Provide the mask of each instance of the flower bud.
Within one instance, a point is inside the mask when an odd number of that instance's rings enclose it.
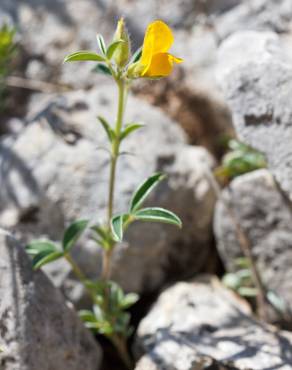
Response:
[[[127,63],[129,59],[130,55],[130,48],[131,50],[129,37],[125,24],[123,17],[118,22],[118,24],[115,32],[113,41],[118,41],[120,40],[125,41],[119,44],[114,53],[113,57],[116,63],[119,67],[124,67]]]

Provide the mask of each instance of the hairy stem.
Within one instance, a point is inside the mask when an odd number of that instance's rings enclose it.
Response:
[[[70,254],[69,255],[68,253],[64,255],[64,257],[70,265],[75,275],[80,281],[86,289],[89,295],[94,299],[94,295],[92,291],[87,287],[86,281],[87,279],[85,275],[76,263]]]
[[[109,191],[108,200],[108,212],[107,225],[110,230],[110,225],[111,219],[113,215],[114,203],[115,182],[116,176],[116,170],[117,162],[119,154],[120,142],[120,136],[122,128],[123,122],[123,118],[125,101],[126,89],[125,83],[122,79],[117,81],[119,97],[118,100],[118,107],[116,124],[115,131],[115,135],[114,139],[112,143],[112,151],[110,169]],[[110,278],[111,260],[113,245],[112,247],[104,251],[103,256],[102,279],[107,280]]]
[[[85,282],[86,281],[86,277],[84,273],[83,273],[79,267],[73,259],[71,255],[67,253],[64,257],[66,257],[65,258],[71,266],[74,273],[78,278],[81,282]]]

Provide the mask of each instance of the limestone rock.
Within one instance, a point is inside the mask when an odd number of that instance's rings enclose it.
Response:
[[[0,232],[0,290],[1,294],[0,309],[0,345],[1,349],[0,358],[0,364],[1,370],[81,370],[98,370],[101,359],[101,350],[91,334],[84,326],[73,309],[67,305],[62,295],[41,271],[36,272],[32,271],[31,264],[22,247],[11,235]]]
[[[292,296],[291,292],[292,286],[292,241],[292,218],[291,209],[286,197],[280,191],[271,174],[266,170],[259,170],[239,177],[232,182],[229,188],[223,191],[222,199],[217,203],[214,220],[214,227],[218,250],[228,271],[236,271],[235,259],[242,255],[235,231],[235,227],[226,209],[226,203],[230,206],[235,214],[237,222],[241,225],[251,244],[253,254],[266,289],[276,293],[285,303],[288,316],[292,320]]]
[[[292,352],[291,348],[292,338],[291,332],[279,331],[272,327],[258,322],[250,315],[249,307],[239,298],[225,288],[215,279],[207,277],[190,283],[184,282],[178,283],[163,292],[148,314],[142,321],[138,328],[136,345],[144,355],[138,363],[135,370],[191,370],[195,369],[236,370],[261,370],[268,367],[286,370],[291,369]]]
[[[292,151],[291,147],[292,133],[290,97],[292,88],[292,72],[291,61],[282,47],[277,34],[260,32],[241,32],[232,36],[223,43],[220,51],[219,66],[217,75],[231,111],[236,131],[242,140],[265,154],[268,162],[269,168],[284,191],[292,200]]]

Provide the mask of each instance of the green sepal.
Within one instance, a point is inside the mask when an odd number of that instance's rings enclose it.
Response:
[[[115,52],[117,48],[120,44],[125,43],[125,41],[123,40],[117,40],[110,44],[106,52],[106,55],[109,60],[113,57],[113,55]]]
[[[139,61],[142,55],[142,47],[141,47],[137,49],[135,53],[134,53],[130,62],[130,64],[135,63]]]

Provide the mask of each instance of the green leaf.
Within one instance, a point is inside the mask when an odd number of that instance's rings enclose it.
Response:
[[[29,244],[25,247],[26,251],[29,255],[33,256],[32,264],[34,269],[37,269],[48,263],[53,261],[63,256],[63,252],[60,252],[54,244],[48,241],[36,241]]]
[[[179,227],[182,227],[182,223],[179,217],[172,212],[168,210],[161,208],[155,207],[151,207],[153,208],[145,208],[137,211],[133,216],[135,220],[147,221],[154,222],[161,222],[175,225]]]
[[[256,288],[248,287],[239,287],[237,291],[239,292],[237,293],[244,297],[256,297],[257,295],[257,290]]]
[[[88,310],[81,310],[78,312],[80,319],[81,317],[82,321],[87,322],[95,322],[96,320],[94,315],[92,311]]]
[[[111,229],[114,239],[114,240],[119,242],[122,241],[123,237],[125,223],[129,220],[130,215],[128,214],[122,214],[120,215],[114,216],[111,221]]]
[[[35,270],[38,269],[46,264],[47,264],[56,260],[63,256],[63,252],[58,251],[50,252],[46,250],[44,251],[43,251],[34,256],[32,263]]]
[[[132,63],[130,64],[134,63],[138,62],[141,57],[142,53],[142,47],[140,47],[140,48],[136,50],[136,51],[133,55],[130,63]]]
[[[91,228],[98,236],[98,238],[93,238],[97,243],[99,246],[107,250],[108,250],[112,247],[113,243],[114,245],[111,232],[106,228],[100,225],[96,224],[91,227]]]
[[[144,126],[144,125],[136,123],[131,123],[127,125],[126,125],[124,129],[121,134],[120,139],[121,141],[126,138],[129,134]]]
[[[251,265],[251,260],[250,262],[249,258],[243,257],[239,257],[235,259],[234,262],[235,263],[237,267],[248,269],[250,269]]]
[[[47,253],[53,252],[57,250],[55,245],[51,242],[47,241],[34,241],[30,243],[25,247],[27,253],[32,256],[35,255],[39,254],[41,252],[49,252]]]
[[[237,290],[240,286],[241,282],[240,277],[235,273],[227,273],[223,276],[222,280],[223,284],[227,287],[233,290]]]
[[[268,291],[267,294],[267,298],[270,303],[279,311],[283,313],[285,313],[286,312],[288,308],[286,302],[277,294],[273,291]]]
[[[231,179],[243,174],[256,170],[256,169],[265,168],[267,165],[264,155],[251,147],[243,143],[233,139],[228,141],[228,147],[231,151],[225,154],[222,161],[222,165],[215,171],[220,176],[224,178]]]
[[[97,67],[94,67],[92,71],[96,73],[98,73],[103,74],[108,76],[109,75],[111,76],[112,74],[110,70],[106,65],[98,63],[96,66]]]
[[[134,194],[131,201],[130,206],[130,212],[134,212],[141,207],[141,206],[149,194],[158,183],[166,177],[164,175],[160,173],[156,173],[150,177],[140,185]]]
[[[64,251],[68,252],[73,246],[77,241],[87,226],[89,221],[87,220],[78,220],[70,225],[65,231],[62,244],[63,248]]]
[[[113,55],[117,48],[120,44],[126,42],[123,40],[119,40],[117,41],[116,41],[109,45],[109,46],[106,52],[106,55],[109,60],[111,59]]]
[[[98,119],[102,125],[105,131],[110,142],[112,142],[116,136],[114,130],[112,129],[110,125],[102,116],[98,116]]]
[[[120,302],[122,310],[123,309],[127,309],[136,303],[139,299],[139,295],[135,293],[129,293],[125,295],[122,301],[123,302]]]
[[[96,224],[90,227],[90,229],[96,232],[96,234],[102,238],[102,239],[106,239],[108,236],[107,232],[104,227],[103,227],[98,224]]]
[[[84,61],[96,61],[100,62],[105,61],[105,58],[98,54],[90,51],[79,51],[74,53],[73,53],[65,57],[64,62]]]
[[[104,39],[102,35],[101,34],[97,34],[96,39],[97,37],[97,41],[99,48],[103,55],[106,55],[106,47]]]

